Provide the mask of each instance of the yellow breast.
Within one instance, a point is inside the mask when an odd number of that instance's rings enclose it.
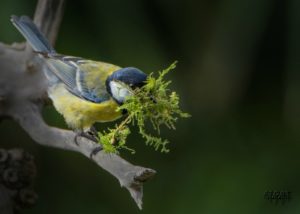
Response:
[[[105,101],[101,103],[95,103],[84,100],[79,98],[71,93],[65,88],[63,84],[58,84],[53,87],[49,89],[48,93],[50,98],[51,98],[55,107],[57,111],[63,115],[67,123],[71,128],[85,130],[89,128],[96,122],[104,122],[116,120],[117,118],[121,117],[122,113],[116,111],[118,104],[112,99]]]

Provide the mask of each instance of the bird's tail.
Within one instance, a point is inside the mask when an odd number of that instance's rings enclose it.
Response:
[[[18,17],[13,15],[12,17],[11,15],[11,20],[14,25],[26,39],[32,47],[34,51],[44,53],[55,53],[55,51],[53,47],[52,47],[47,39],[29,17],[25,16]]]

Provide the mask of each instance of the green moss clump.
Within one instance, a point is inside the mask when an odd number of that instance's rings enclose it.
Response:
[[[175,129],[175,124],[178,118],[186,118],[191,116],[187,113],[184,113],[179,107],[179,102],[180,98],[176,92],[172,91],[168,88],[172,81],[165,80],[165,75],[175,68],[177,62],[175,62],[166,69],[158,73],[157,79],[152,72],[148,77],[146,83],[143,87],[133,90],[129,88],[133,95],[128,97],[125,101],[123,105],[118,108],[118,111],[126,110],[128,112],[124,120],[113,129],[109,129],[104,133],[99,132],[100,142],[102,144],[104,151],[115,153],[120,149],[126,149],[134,153],[134,150],[126,146],[126,140],[130,132],[129,125],[136,125],[141,135],[145,140],[146,144],[154,147],[155,149],[165,153],[170,152],[166,145],[170,142],[166,139],[159,138],[160,132],[160,127],[163,125],[171,129]],[[155,136],[149,133],[146,129],[146,123],[150,122],[153,130],[157,132],[158,136]]]

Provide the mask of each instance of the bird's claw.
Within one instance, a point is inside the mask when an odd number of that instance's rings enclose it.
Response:
[[[99,138],[97,130],[92,126],[90,129],[91,130],[85,131],[87,132],[82,131],[76,134],[75,138],[74,142],[75,140],[76,145],[79,145],[78,141],[78,137],[83,137],[95,142],[98,143],[100,139]]]
[[[98,136],[98,132],[94,126],[91,126],[89,130],[87,132],[89,135],[97,137]]]
[[[98,143],[100,140],[97,130],[92,126],[90,129],[91,130],[85,131],[87,132],[82,131],[76,134],[75,138],[74,140],[77,146],[79,146],[78,137],[83,137],[88,139],[96,143]],[[90,154],[90,158],[91,158],[103,149],[102,146],[98,146],[94,148]]]
[[[97,136],[93,135],[89,134],[91,133],[86,132],[82,132],[77,134],[76,135],[74,140],[77,146],[78,144],[79,146],[78,137],[83,137],[88,139],[92,141],[97,143],[99,142],[99,138]]]
[[[96,146],[98,147],[94,148],[90,154],[90,158],[91,158],[97,154],[99,152],[103,150],[102,146]]]

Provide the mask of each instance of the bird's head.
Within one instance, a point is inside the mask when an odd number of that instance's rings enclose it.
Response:
[[[133,89],[138,88],[136,87],[141,87],[144,85],[147,78],[147,75],[138,69],[133,67],[127,67],[118,70],[113,73],[107,78],[106,83],[107,90],[108,92],[116,101],[120,105],[124,103],[126,97],[132,95],[132,92],[127,88],[129,87]]]

